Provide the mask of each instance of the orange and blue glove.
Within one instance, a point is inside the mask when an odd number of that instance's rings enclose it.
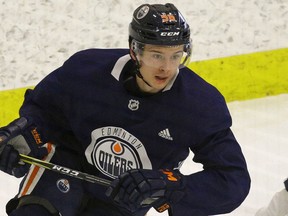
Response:
[[[141,208],[141,207],[148,206],[154,207],[158,212],[162,212],[170,208],[174,204],[178,202],[184,197],[185,193],[185,185],[184,176],[177,171],[166,170],[156,170],[136,169],[134,170],[130,170],[122,174],[112,182],[109,188],[107,189],[106,194],[117,205],[121,207],[125,208],[131,212],[134,212]]]
[[[4,127],[0,128],[0,170],[16,177],[23,177],[28,170],[29,167],[30,166],[20,162],[20,158],[19,154],[23,154],[32,156],[41,159],[48,154],[47,148],[43,147],[45,143],[43,140],[39,131],[35,124],[28,122],[26,118],[22,117],[15,120],[8,125]]]

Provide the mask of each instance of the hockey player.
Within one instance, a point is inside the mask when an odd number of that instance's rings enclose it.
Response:
[[[270,202],[267,207],[264,207],[260,209],[256,212],[255,216],[288,216],[288,180],[287,178],[284,182],[285,187],[286,188],[276,193],[275,194],[272,198]]]
[[[247,195],[250,187],[250,180],[243,154],[239,145],[230,129],[232,121],[223,96],[211,85],[185,66],[189,61],[191,50],[190,29],[184,18],[173,4],[143,4],[135,10],[129,28],[129,49],[92,49],[80,51],[67,60],[63,65],[48,75],[32,90],[27,90],[24,102],[20,110],[20,118],[1,129],[2,147],[0,166],[1,170],[17,177],[23,176],[27,171],[27,167],[19,159],[19,153],[26,154],[67,167],[111,180],[110,187],[94,184],[40,169],[32,165],[22,181],[18,195],[7,204],[7,211],[10,216],[40,215],[87,216],[110,216],[125,215],[144,216],[152,206],[159,212],[168,209],[172,215],[213,215],[231,212],[241,204]],[[194,162],[203,164],[203,171],[187,175],[180,174],[179,168],[189,153],[189,148],[194,154]]]

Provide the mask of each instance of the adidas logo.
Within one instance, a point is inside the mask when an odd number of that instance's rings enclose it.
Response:
[[[161,137],[172,141],[173,139],[171,136],[169,131],[167,127],[166,129],[163,130],[158,133],[159,136]]]

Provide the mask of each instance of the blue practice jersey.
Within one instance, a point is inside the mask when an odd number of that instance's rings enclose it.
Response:
[[[82,170],[109,180],[114,179],[120,174],[130,169],[178,169],[189,154],[189,148],[194,154],[193,161],[203,164],[203,171],[184,176],[187,185],[187,192],[183,200],[178,204],[174,206],[174,212],[180,215],[206,215],[229,212],[239,206],[249,191],[250,181],[245,161],[239,145],[230,129],[232,121],[224,99],[217,89],[208,83],[188,68],[182,68],[162,92],[152,95],[133,94],[124,85],[124,74],[132,63],[128,49],[89,49],[77,53],[70,58],[59,68],[48,75],[32,90],[28,90],[25,95],[25,100],[19,115],[27,117],[37,123],[44,133],[46,139],[56,144],[58,148],[77,153],[82,164]],[[95,198],[106,201],[105,192],[106,188],[98,185],[86,183],[87,190]]]

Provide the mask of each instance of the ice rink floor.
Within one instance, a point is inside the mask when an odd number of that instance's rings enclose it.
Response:
[[[288,161],[287,157],[288,153],[288,94],[244,101],[228,103],[233,120],[233,125],[232,129],[241,146],[246,159],[252,180],[252,184],[250,192],[248,196],[241,206],[233,212],[225,215],[242,216],[252,216],[259,208],[268,204],[274,193],[283,189],[283,181],[288,175]],[[5,216],[5,205],[8,200],[16,194],[18,187],[19,180],[0,172],[1,189],[0,187],[0,216]],[[183,173],[191,173],[201,169],[200,165],[191,162],[192,154],[184,164],[182,168]],[[153,211],[149,211],[149,216],[156,215],[168,215],[165,213],[159,214]]]

